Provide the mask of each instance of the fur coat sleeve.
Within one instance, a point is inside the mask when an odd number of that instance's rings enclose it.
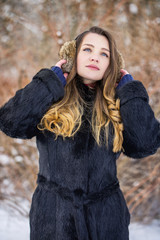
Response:
[[[35,75],[30,83],[24,88],[17,91],[14,97],[9,100],[5,105],[0,108],[0,129],[7,135],[11,137],[26,139],[29,139],[36,135],[38,130],[37,125],[40,121],[43,116],[52,104],[63,98],[64,94],[64,88],[61,82],[55,74],[54,72],[48,69],[42,69]]]
[[[120,111],[124,128],[123,135],[124,139],[123,146],[124,150],[124,154],[130,157],[135,158],[142,158],[150,155],[155,153],[160,145],[160,124],[155,117],[153,112],[149,104],[149,98],[146,90],[143,85],[140,81],[131,81],[116,91],[116,97],[120,98],[121,102],[121,106]]]

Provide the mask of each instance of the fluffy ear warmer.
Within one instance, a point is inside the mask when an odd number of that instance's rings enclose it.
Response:
[[[117,62],[118,66],[118,70],[117,81],[118,83],[121,77],[121,73],[120,70],[124,68],[125,68],[125,63],[121,53],[120,54],[119,50],[117,50],[118,54],[118,64]]]
[[[74,40],[66,42],[65,42],[60,49],[59,54],[60,59],[66,59],[67,61],[66,63],[62,65],[62,68],[63,72],[67,72],[69,73],[71,71],[73,64],[76,52],[76,41]],[[118,67],[119,69],[117,77],[117,83],[118,81],[119,80],[121,76],[120,69],[121,69],[125,67],[124,60],[121,53],[120,53],[117,49],[119,57],[118,58]]]
[[[64,73],[65,72],[69,73],[71,71],[73,64],[76,52],[76,41],[74,40],[66,42],[65,42],[60,49],[59,53],[60,59],[64,59],[68,61],[66,63],[62,65],[62,69]]]

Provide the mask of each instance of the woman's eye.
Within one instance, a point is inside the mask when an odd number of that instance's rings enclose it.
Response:
[[[86,48],[82,51],[90,52],[92,50],[90,48]]]
[[[108,57],[109,56],[105,53],[102,53],[102,56]]]

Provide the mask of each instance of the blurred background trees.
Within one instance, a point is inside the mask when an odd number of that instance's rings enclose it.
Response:
[[[160,120],[160,63],[159,59],[160,43],[160,0],[69,0],[65,1],[47,0],[0,0],[0,74],[1,78],[0,99],[0,106],[9,99],[20,88],[24,87],[41,68],[53,66],[58,61],[58,52],[59,48],[65,41],[73,39],[81,32],[94,25],[102,27],[109,30],[114,36],[117,42],[117,46],[122,53],[125,60],[126,68],[134,77],[134,79],[141,80],[147,89],[150,97],[150,103],[155,113],[156,117]],[[38,172],[38,155],[36,149],[35,139],[25,141],[16,139],[11,139],[0,132],[0,204],[4,203],[14,208],[22,214],[28,216],[29,208],[32,194],[36,185],[36,176]],[[142,221],[147,221],[153,218],[160,218],[160,150],[154,155],[140,160],[130,159],[122,155],[117,163],[118,167],[118,173],[122,188],[125,194],[126,200],[132,214],[132,220]]]

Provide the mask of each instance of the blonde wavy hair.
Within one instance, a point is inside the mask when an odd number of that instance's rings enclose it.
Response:
[[[93,27],[79,35],[76,39],[76,54],[72,69],[67,79],[67,83],[65,87],[65,94],[62,100],[58,102],[53,104],[43,117],[38,127],[41,130],[48,130],[54,133],[56,137],[61,136],[64,138],[67,137],[73,137],[80,128],[82,123],[82,118],[84,111],[84,107],[87,104],[82,97],[76,84],[77,80],[76,66],[77,62],[77,55],[80,49],[84,36],[90,32],[105,36],[108,40],[111,54],[110,55],[110,62],[102,80],[96,83],[95,95],[95,99],[93,105],[92,116],[91,118],[92,134],[96,141],[99,146],[105,143],[108,147],[108,143],[109,123],[111,122],[113,126],[114,130],[113,152],[118,152],[122,150],[123,136],[122,132],[123,130],[123,125],[121,120],[120,111],[120,100],[115,98],[115,87],[118,75],[119,75],[119,54],[116,45],[115,41],[110,33],[98,27]],[[102,130],[104,138],[103,139],[102,134]]]

